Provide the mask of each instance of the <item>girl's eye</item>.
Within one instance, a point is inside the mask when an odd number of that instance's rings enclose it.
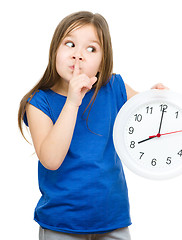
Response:
[[[66,46],[70,47],[74,47],[74,43],[70,42],[68,42],[67,41]]]
[[[95,48],[93,47],[89,47],[86,49],[90,52],[95,52]]]

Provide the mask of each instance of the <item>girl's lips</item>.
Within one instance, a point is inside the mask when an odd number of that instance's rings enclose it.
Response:
[[[70,66],[69,67],[73,72],[75,68],[75,65]],[[81,68],[78,69],[81,71]]]
[[[75,66],[73,65],[69,67],[71,70],[74,70]]]

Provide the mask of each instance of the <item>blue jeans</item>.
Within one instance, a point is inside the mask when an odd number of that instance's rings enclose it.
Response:
[[[40,226],[39,235],[39,240],[131,240],[130,233],[128,227],[117,229],[113,231],[107,233],[99,234],[75,234],[65,233],[53,231],[46,229],[42,229]]]

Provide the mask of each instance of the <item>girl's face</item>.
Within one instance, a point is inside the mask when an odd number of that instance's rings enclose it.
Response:
[[[72,77],[76,58],[79,59],[80,74],[84,73],[90,78],[95,76],[99,71],[101,63],[102,57],[102,49],[95,28],[92,24],[88,24],[77,28],[70,32],[62,41],[57,51],[56,62],[56,69],[62,80],[66,81],[68,83]]]

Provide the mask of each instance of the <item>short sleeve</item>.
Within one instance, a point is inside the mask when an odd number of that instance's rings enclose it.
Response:
[[[118,82],[120,89],[122,97],[123,97],[124,103],[127,101],[127,97],[126,88],[123,80],[121,76],[122,75],[117,74],[116,77],[118,78]]]
[[[52,119],[48,99],[44,91],[40,90],[39,90],[33,94],[32,95],[27,101],[27,102],[31,104],[40,110]],[[26,113],[26,111],[23,118],[23,120],[27,127],[28,125],[28,121]]]
[[[118,110],[120,109],[127,100],[127,95],[126,91],[125,84],[120,74],[114,74],[112,77],[111,82],[110,80],[112,87],[112,88],[114,92],[114,94],[116,98],[117,106]]]

